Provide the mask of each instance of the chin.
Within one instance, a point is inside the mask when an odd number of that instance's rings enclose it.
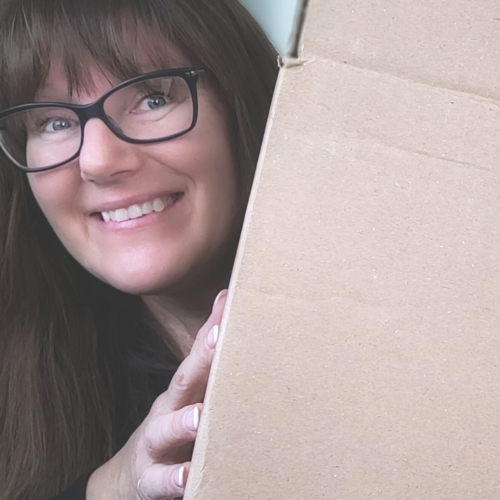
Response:
[[[181,249],[164,247],[158,250],[157,246],[132,246],[126,250],[119,251],[116,248],[96,256],[86,262],[80,260],[90,273],[105,283],[123,292],[134,295],[147,295],[163,292],[185,278],[192,269],[197,257]]]
[[[104,276],[95,274],[98,278],[114,288],[123,292],[133,295],[148,295],[160,293],[164,291],[174,284],[178,280],[178,276],[175,276],[170,273],[159,273],[157,269],[146,271],[144,269],[138,270],[130,270],[130,269]]]

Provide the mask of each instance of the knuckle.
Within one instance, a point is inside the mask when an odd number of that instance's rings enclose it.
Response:
[[[144,426],[143,435],[143,439],[144,445],[148,454],[150,454],[155,451],[155,445],[157,438],[157,430],[155,430],[156,426],[154,420],[149,422]]]
[[[161,393],[152,404],[150,414],[156,414],[162,411],[163,407],[164,409],[168,402],[168,394],[166,393]]]
[[[172,384],[175,390],[182,392],[189,391],[192,385],[191,377],[187,369],[185,364],[183,363],[178,369],[174,376],[172,380]]]
[[[169,419],[168,430],[166,428],[164,432],[168,432],[171,438],[172,443],[180,444],[185,442],[190,439],[190,434],[189,430],[185,426],[183,420],[183,412],[176,412],[172,416],[174,418]]]
[[[210,365],[211,359],[211,357],[207,349],[203,347],[203,348],[198,349],[194,352],[195,360],[197,365],[203,367],[201,368],[205,368]]]
[[[144,426],[143,435],[143,443],[146,451],[150,457],[161,456],[174,452],[179,447],[194,439],[193,432],[188,429],[184,423],[184,411],[179,411],[164,415],[154,418]]]

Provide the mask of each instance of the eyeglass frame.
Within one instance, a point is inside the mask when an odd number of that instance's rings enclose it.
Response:
[[[50,170],[65,165],[78,158],[84,143],[84,131],[86,123],[93,118],[98,118],[109,128],[114,135],[125,142],[132,144],[150,144],[168,141],[184,135],[193,130],[196,125],[198,117],[198,102],[197,83],[200,75],[206,74],[206,70],[188,67],[184,68],[174,68],[154,71],[134,77],[118,84],[92,103],[84,105],[58,102],[43,102],[22,104],[0,111],[0,120],[19,112],[42,108],[65,108],[76,114],[79,120],[81,131],[80,145],[76,153],[71,157],[63,162],[46,167],[29,168],[18,163],[8,152],[0,140],[0,150],[14,166],[25,172],[38,172]],[[122,133],[104,111],[104,103],[111,95],[125,87],[151,79],[170,76],[183,78],[190,90],[193,107],[193,118],[190,127],[184,131],[158,139],[132,139]]]

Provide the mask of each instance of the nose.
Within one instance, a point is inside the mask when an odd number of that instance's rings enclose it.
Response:
[[[79,157],[79,163],[81,176],[84,181],[91,182],[98,184],[106,184],[134,174],[140,167],[140,162],[138,156],[139,148],[135,145],[127,143],[114,135],[104,122],[97,118],[93,118],[86,123],[84,131],[83,143]]]

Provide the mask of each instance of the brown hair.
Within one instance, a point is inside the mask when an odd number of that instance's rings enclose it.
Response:
[[[81,474],[101,464],[116,452],[112,426],[115,397],[113,368],[119,363],[128,339],[135,336],[142,305],[140,300],[104,285],[81,268],[63,248],[34,200],[24,174],[0,160],[0,353],[0,500],[49,499]],[[207,69],[227,110],[233,132],[238,177],[243,198],[248,195],[259,151],[277,71],[275,53],[259,28],[237,0],[5,0],[0,8],[0,109],[31,101],[46,77],[52,57],[57,56],[63,62],[70,88],[74,91],[91,84],[86,79],[85,61],[91,60],[122,79],[141,73],[137,48],[150,59],[151,66],[160,69],[168,63],[168,47],[173,44],[197,69]]]

